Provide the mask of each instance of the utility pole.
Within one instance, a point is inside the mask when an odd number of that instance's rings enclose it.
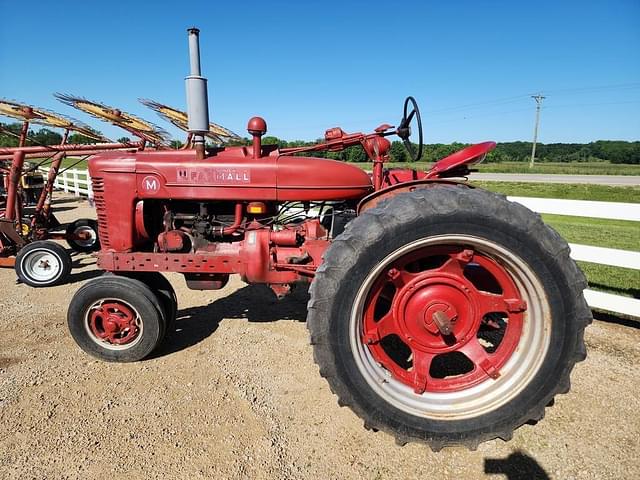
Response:
[[[535,153],[536,149],[537,138],[539,121],[540,113],[542,102],[546,97],[543,96],[539,94],[530,96],[535,99],[536,103],[536,117],[534,131],[532,150],[529,168],[532,168],[534,164]]]

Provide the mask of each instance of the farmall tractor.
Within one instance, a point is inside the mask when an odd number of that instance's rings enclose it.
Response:
[[[260,143],[267,128],[264,119],[254,116],[248,123],[253,145],[207,149],[200,135],[208,129],[206,83],[200,72],[197,29],[189,30],[192,74],[186,78],[190,128],[195,136],[194,150],[98,154],[89,161],[102,248],[97,255],[99,267],[108,273],[81,286],[69,304],[68,323],[72,336],[86,352],[105,361],[128,362],[146,358],[173,328],[177,309],[175,292],[161,272],[181,272],[192,289],[221,289],[233,273],[249,283],[265,283],[281,298],[297,284],[310,284],[307,321],[315,360],[340,404],[349,407],[364,420],[365,428],[391,433],[399,442],[422,441],[437,449],[458,443],[473,448],[480,442],[495,438],[510,439],[515,428],[542,418],[554,395],[569,391],[572,366],[586,357],[582,333],[592,317],[582,294],[586,279],[570,257],[568,244],[526,207],[453,178],[463,176],[496,145],[492,142],[474,145],[437,162],[428,172],[384,168],[393,134],[403,140],[415,159],[423,146],[420,116],[415,100],[407,98],[399,126],[381,125],[372,133],[346,133],[337,127],[326,131],[325,142],[313,146],[284,149]],[[337,151],[360,144],[374,164],[372,174],[339,161],[296,155],[316,151]],[[409,139],[415,133],[417,148]]]

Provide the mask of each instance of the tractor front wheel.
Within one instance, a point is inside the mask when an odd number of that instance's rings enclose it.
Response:
[[[117,275],[138,280],[143,283],[152,290],[160,301],[162,306],[166,324],[166,334],[175,331],[175,327],[178,308],[178,302],[175,290],[167,278],[159,272],[131,271],[127,272],[106,272],[104,276],[113,275]]]
[[[568,244],[534,213],[493,193],[466,187],[436,186],[398,195],[357,217],[329,248],[312,284],[308,323],[316,361],[338,399],[362,417],[367,428],[388,431],[402,444],[414,440],[425,442],[436,450],[448,445],[463,444],[473,449],[479,442],[499,437],[509,440],[514,429],[530,420],[539,420],[555,394],[569,391],[569,375],[575,363],[585,358],[583,330],[592,317],[582,294],[586,279],[569,256]]]
[[[96,278],[82,286],[72,298],[67,315],[68,326],[71,334],[76,342],[85,352],[104,361],[117,362],[129,362],[141,360],[149,355],[160,343],[163,339],[165,328],[164,310],[158,298],[151,289],[139,280],[111,275]]]

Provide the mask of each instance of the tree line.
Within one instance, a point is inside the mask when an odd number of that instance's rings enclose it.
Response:
[[[540,162],[583,162],[606,161],[617,164],[640,164],[640,141],[599,140],[591,143],[537,143],[536,160]],[[529,160],[532,146],[531,141],[499,142],[496,147],[487,157],[487,162],[525,162]],[[425,144],[420,162],[434,162],[455,152],[469,145],[468,143],[453,142],[449,144]],[[340,152],[313,152],[314,156],[354,162],[365,162],[370,161],[360,146],[348,148]],[[46,145],[59,144],[63,138],[60,134],[47,128],[29,131],[27,145]],[[17,146],[21,123],[4,124],[0,122],[0,146]],[[320,142],[290,141],[271,136],[265,136],[262,144],[277,144],[281,147],[298,147]],[[393,162],[409,162],[410,158],[401,142],[393,141],[390,153]],[[68,144],[96,143],[95,141],[77,133],[69,134]],[[232,143],[236,145],[249,145],[251,140],[246,139]],[[173,148],[178,148],[183,144],[179,141],[175,140],[170,143]],[[129,140],[125,136],[118,141]]]
[[[28,133],[26,145],[54,145],[59,144],[62,140],[62,135],[55,131],[46,128],[42,128],[36,131],[31,128]],[[13,147],[18,146],[22,123],[4,123],[0,122],[0,147]],[[68,144],[79,144],[96,143],[95,139],[90,138],[78,133],[70,133],[67,140]]]

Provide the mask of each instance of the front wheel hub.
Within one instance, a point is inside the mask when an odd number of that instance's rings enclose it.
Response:
[[[138,315],[132,307],[122,301],[114,300],[106,300],[94,303],[90,308],[87,317],[87,326],[93,340],[103,346],[108,345],[117,347],[130,345],[135,342],[140,336],[142,324]]]

